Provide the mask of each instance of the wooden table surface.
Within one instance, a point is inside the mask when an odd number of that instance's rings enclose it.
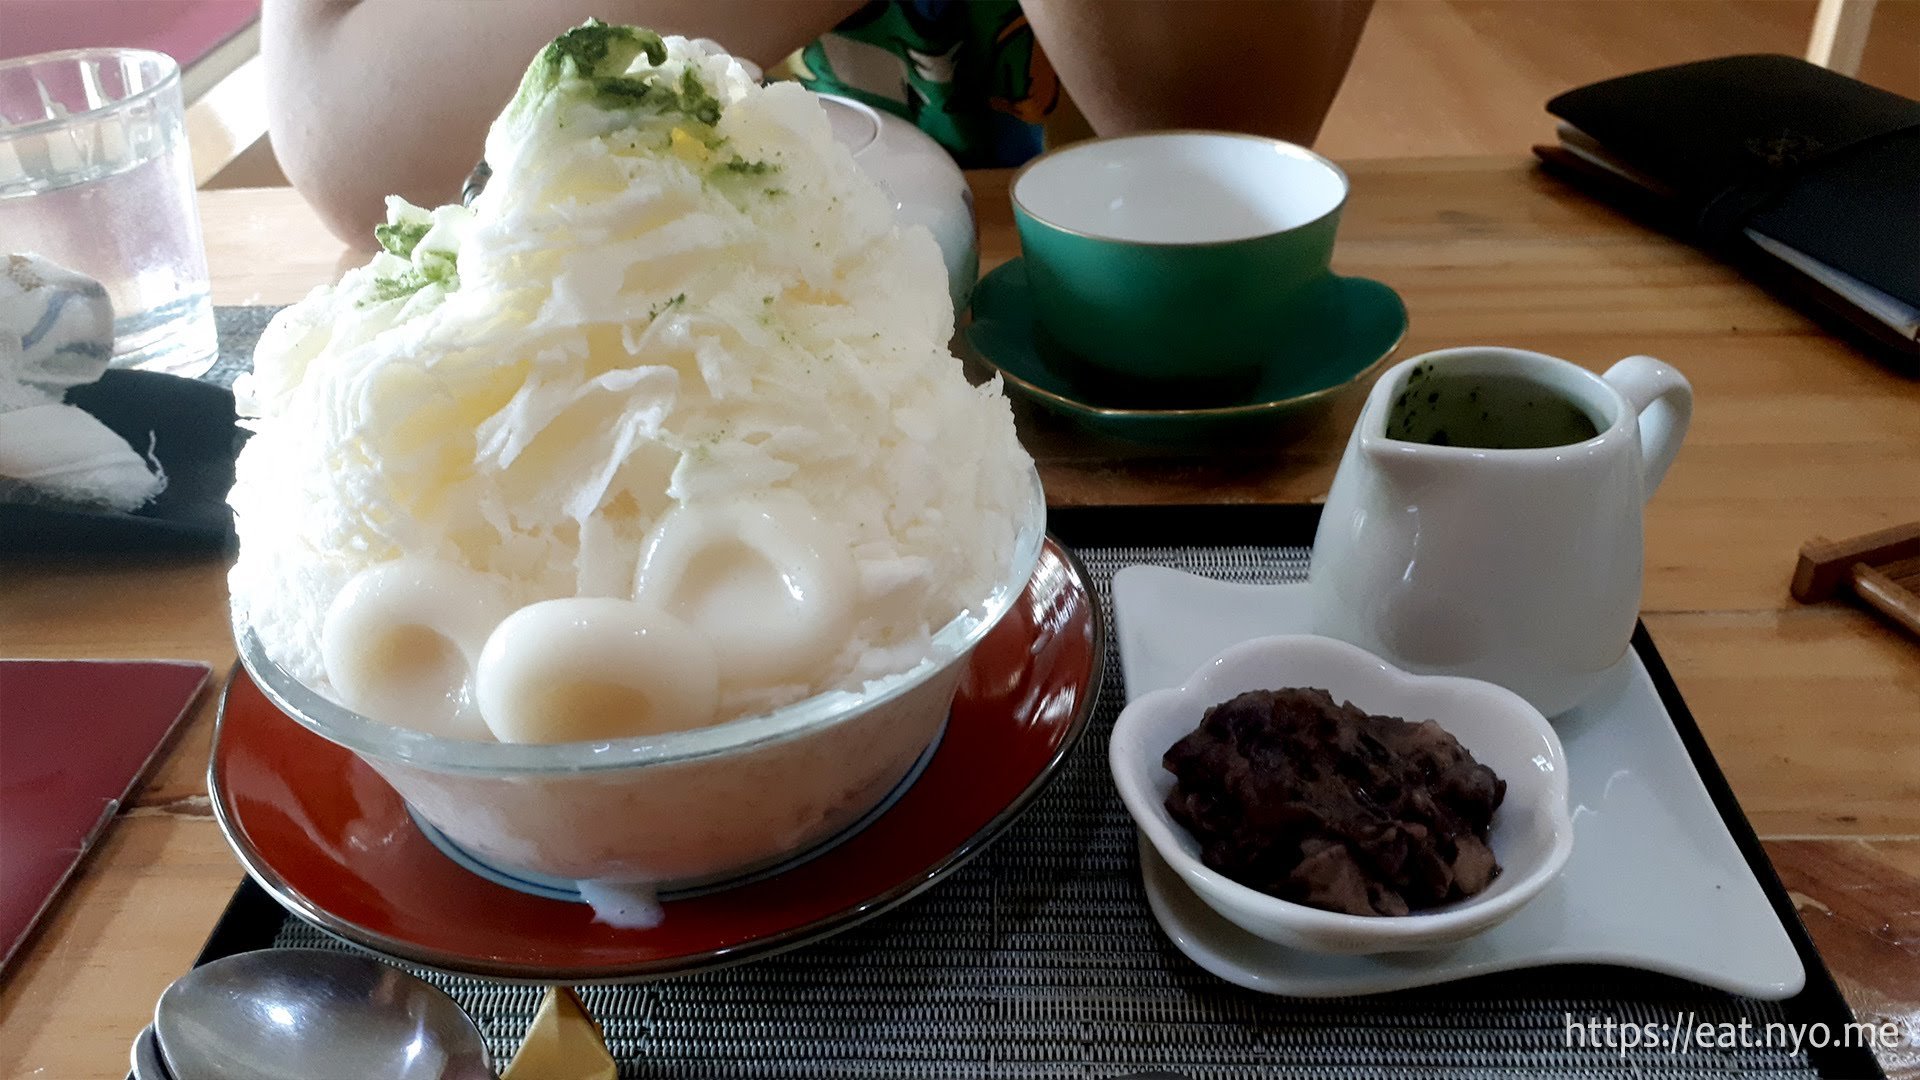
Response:
[[[1407,299],[1412,329],[1400,355],[1460,344],[1503,344],[1545,351],[1599,370],[1626,354],[1653,353],[1690,376],[1699,402],[1687,445],[1648,510],[1644,617],[1747,813],[1857,1013],[1902,1022],[1917,1044],[1881,1054],[1890,1074],[1920,1078],[1920,643],[1845,603],[1801,608],[1786,593],[1796,551],[1812,535],[1851,536],[1920,517],[1920,383],[1888,371],[1698,253],[1626,223],[1510,158],[1358,163],[1336,267],[1386,281]],[[0,985],[0,1077],[87,1078],[123,1075],[127,1048],[162,989],[190,963],[242,874],[210,815],[204,780],[214,707],[205,700],[142,794],[119,819]],[[197,658],[224,673],[235,657],[226,622],[222,557],[0,560],[0,656]],[[1324,495],[1353,407],[1298,444],[1210,463],[1122,459],[1039,424],[1027,431],[1054,504],[1314,500]],[[217,304],[286,304],[353,262],[289,189],[205,192],[201,203]],[[1016,251],[1002,172],[976,175],[984,264],[992,267]]]

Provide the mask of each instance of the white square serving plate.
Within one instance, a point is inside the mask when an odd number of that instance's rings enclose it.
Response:
[[[1438,951],[1366,956],[1316,955],[1263,941],[1228,922],[1200,901],[1145,842],[1141,845],[1143,877],[1153,913],[1179,949],[1202,967],[1229,982],[1277,995],[1326,997],[1385,992],[1515,969],[1582,963],[1618,965],[1672,975],[1754,998],[1780,1001],[1801,991],[1806,973],[1792,942],[1724,824],[1637,653],[1630,650],[1595,699],[1553,720],[1566,751],[1575,834],[1573,853],[1560,877],[1510,920],[1456,946]],[[1116,637],[1128,700],[1183,682],[1201,663],[1234,643],[1267,635],[1309,632],[1305,586],[1232,584],[1160,567],[1133,566],[1120,570],[1112,579]]]

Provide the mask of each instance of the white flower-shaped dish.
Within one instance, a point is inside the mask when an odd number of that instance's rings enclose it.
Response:
[[[1543,716],[1515,693],[1472,678],[1411,675],[1348,643],[1313,635],[1286,635],[1243,641],[1205,663],[1179,687],[1150,693],[1129,704],[1117,719],[1109,747],[1110,765],[1122,800],[1149,843],[1200,898],[1223,917],[1260,938],[1294,948],[1328,954],[1363,954],[1428,949],[1457,942],[1496,926],[1540,893],[1562,871],[1574,844],[1566,762],[1559,738]],[[1482,894],[1447,905],[1398,917],[1347,915],[1281,900],[1233,881],[1202,864],[1198,842],[1164,808],[1175,779],[1161,764],[1166,749],[1198,726],[1205,709],[1249,690],[1318,687],[1371,713],[1438,722],[1507,783],[1506,797],[1493,820],[1489,841],[1503,871]]]

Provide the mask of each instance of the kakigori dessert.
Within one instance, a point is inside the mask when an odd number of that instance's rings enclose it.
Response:
[[[998,383],[973,388],[946,346],[954,325],[940,252],[925,229],[896,227],[892,201],[833,138],[821,104],[796,84],[756,85],[734,59],[676,37],[589,22],[543,49],[485,140],[491,179],[470,206],[417,207],[392,197],[373,260],[279,314],[263,336],[240,398],[250,431],[232,494],[241,549],[230,579],[237,620],[299,682],[370,718],[452,739],[546,744],[659,735],[765,713],[829,691],[854,691],[926,664],[933,635],[1006,578],[1034,481]]]

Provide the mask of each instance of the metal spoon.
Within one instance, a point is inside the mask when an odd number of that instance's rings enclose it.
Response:
[[[131,1054],[132,1080],[171,1080],[160,1057],[159,1047],[153,1031],[150,1025],[142,1031],[135,1041]]]
[[[163,1059],[174,1080],[312,1080],[317,1077],[379,1077],[394,1080],[495,1080],[489,1056],[476,1025],[447,994],[414,976],[368,957],[320,949],[271,949],[232,955],[193,969],[168,988],[156,1007],[154,1029]]]

